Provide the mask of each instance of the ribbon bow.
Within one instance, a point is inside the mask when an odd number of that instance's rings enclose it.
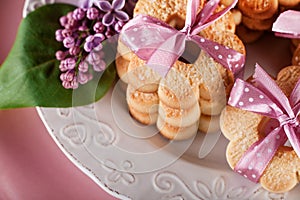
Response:
[[[300,26],[299,22],[300,16],[300,12],[298,11],[289,10],[280,14],[279,16],[274,23],[272,29],[275,33],[275,35],[282,37],[291,38],[300,38]]]
[[[267,165],[275,154],[279,146],[284,145],[288,139],[296,154],[300,157],[300,126],[299,122],[300,108],[300,78],[288,99],[272,78],[257,64],[254,75],[254,80],[256,87],[251,84],[239,79],[237,79],[230,96],[228,104],[232,106],[266,116],[274,120],[276,127],[266,131],[266,137],[254,143],[245,153],[235,168],[236,171],[252,181],[257,182],[265,169]]]
[[[183,30],[177,30],[166,23],[148,15],[138,15],[127,23],[122,29],[120,36],[121,41],[133,51],[137,56],[143,60],[146,60],[146,64],[162,75],[165,76],[169,70],[180,56],[184,53],[185,47],[187,41],[193,41],[203,50],[218,62],[231,71],[236,74],[243,68],[245,60],[244,55],[224,46],[212,41],[207,40],[197,34],[202,30],[224,15],[237,4],[237,0],[235,0],[230,6],[219,12],[214,14],[213,13],[218,6],[219,0],[210,0],[197,15],[197,10],[199,7],[199,0],[188,0],[185,24]]]

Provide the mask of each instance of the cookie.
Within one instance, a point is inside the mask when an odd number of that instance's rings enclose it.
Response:
[[[236,26],[240,24],[241,24],[242,20],[242,15],[241,11],[240,11],[237,9],[232,9],[231,11],[233,19],[234,19],[234,22]]]
[[[239,0],[238,2],[238,6],[239,10],[243,13],[243,15],[250,17],[254,19],[258,19],[262,20],[271,18],[272,17],[277,13],[278,7],[278,0],[255,0],[251,1],[247,0]]]
[[[243,16],[242,21],[243,24],[248,28],[252,30],[260,30],[258,31],[270,30],[272,27],[273,23],[275,19],[276,18],[272,17],[267,19],[260,19],[252,18],[247,16]]]
[[[130,61],[131,59],[132,54],[133,54],[129,48],[125,45],[123,43],[119,38],[118,40],[118,44],[117,49],[118,55],[122,56],[125,60]]]
[[[159,104],[159,115],[163,121],[167,123],[172,126],[174,126],[187,127],[192,125],[198,121],[201,113],[200,112],[200,108],[197,102],[195,105],[187,109],[173,108],[169,107],[163,103],[161,101]]]
[[[136,110],[130,105],[128,105],[129,111],[132,117],[138,121],[139,122],[146,125],[150,125],[155,124],[158,118],[158,113],[156,112],[152,113],[140,112]]]
[[[196,135],[198,128],[198,122],[195,123],[190,126],[184,127],[173,126],[165,122],[162,118],[158,117],[157,122],[157,127],[160,131],[161,134],[166,138],[172,140],[183,140],[188,139]]]
[[[145,0],[139,0],[136,5],[134,11],[134,16],[138,15],[139,14],[146,14],[154,17],[160,19],[160,20],[168,23],[173,20],[176,19],[181,21],[182,24],[182,20],[184,21],[186,14],[187,0],[167,0],[169,1],[163,0],[155,0],[151,1]],[[203,0],[199,0],[199,10],[202,9],[205,1]]]
[[[226,156],[228,162],[231,168],[234,168],[248,149],[255,142],[266,137],[265,133],[267,129],[266,125],[268,124],[269,118],[259,114],[233,107],[228,105],[222,112],[220,119],[220,125],[222,132],[226,138],[230,141],[227,147]],[[299,181],[298,176],[300,169],[300,159],[291,147],[283,145],[278,148],[274,156],[266,167],[259,181],[262,186],[269,191],[277,193],[285,192],[291,190]],[[282,91],[289,97],[295,85],[300,78],[300,66],[289,66],[280,71],[277,76],[276,82]],[[251,165],[247,169],[252,170]],[[256,177],[255,173],[252,177]]]
[[[201,110],[201,114],[202,113],[206,115],[212,116],[213,115],[219,115],[225,106],[227,101],[227,100],[226,96],[222,96],[224,97],[214,98],[210,100],[206,100],[201,98],[200,97],[199,102]]]
[[[238,27],[237,25],[236,33],[241,40],[246,44],[252,43],[256,41],[260,38],[261,38],[264,33],[264,31],[252,30],[246,27],[242,24],[241,23]]]
[[[128,84],[132,85],[133,87],[142,92],[149,92],[147,93],[155,92],[157,91],[161,76],[145,64],[145,61],[139,59],[134,53],[131,57],[130,64],[129,62],[127,76]]]
[[[134,109],[139,112],[144,113],[157,113],[158,111],[158,106],[159,102],[158,95],[156,92],[150,93],[141,92],[137,90],[136,90],[130,85],[128,85],[126,93],[126,98],[128,105],[129,105]]]
[[[186,109],[191,107],[198,102],[199,94],[199,90],[197,82],[198,75],[196,70],[195,73],[192,73],[194,69],[192,65],[177,61],[176,62],[169,72],[165,78],[161,79],[158,90],[158,94],[160,101],[169,107],[174,108],[182,109]]]
[[[128,66],[130,61],[129,61],[122,56],[118,55],[117,55],[115,60],[116,70],[118,75],[123,82],[128,83],[127,76]]]
[[[298,6],[298,5],[300,2],[299,0],[278,0],[278,1],[281,6],[288,7],[293,7]]]
[[[220,118],[219,114],[218,116],[213,116],[201,114],[200,118],[199,123],[198,129],[203,133],[210,133],[215,132],[220,130],[220,126],[219,124]]]

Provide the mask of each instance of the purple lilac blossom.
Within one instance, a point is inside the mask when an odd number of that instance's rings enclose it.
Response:
[[[55,55],[56,59],[60,61],[59,68],[61,72],[60,78],[62,82],[62,86],[67,89],[76,89],[81,84],[85,84],[91,80],[94,72],[101,72],[105,70],[106,66],[102,43],[105,39],[109,43],[114,43],[118,40],[113,40],[113,36],[119,33],[126,22],[132,14],[134,6],[137,0],[81,0],[82,6],[77,8],[73,11],[68,13],[60,18],[59,22],[62,27],[55,32],[55,39],[63,44],[63,49],[57,51]]]
[[[100,9],[101,10],[106,13],[103,17],[102,19],[102,23],[107,26],[108,26],[112,25],[115,21],[117,19],[121,21],[127,21],[129,18],[128,14],[125,12],[121,10],[124,6],[125,4],[125,0],[113,0],[113,1],[110,5],[110,2],[106,1],[98,1],[95,3]]]

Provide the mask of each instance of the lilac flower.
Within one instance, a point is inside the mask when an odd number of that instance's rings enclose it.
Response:
[[[59,68],[62,72],[69,70],[74,69],[76,65],[76,61],[75,58],[68,58],[66,59],[61,61]]]
[[[100,60],[97,62],[98,63],[93,65],[93,69],[97,72],[99,72],[104,71],[106,67],[106,63],[102,60]]]
[[[67,54],[64,52],[60,50],[58,51],[57,51],[55,55],[57,60],[62,61],[60,60],[64,60]]]
[[[96,22],[94,26],[93,25],[93,30],[97,33],[101,33],[105,30],[105,26],[101,23],[103,22]]]
[[[80,72],[84,72],[84,73],[88,71],[88,67],[89,67],[87,62],[83,61],[82,60],[79,64],[78,69]]]
[[[89,35],[86,39],[84,46],[84,50],[87,52],[90,52],[96,48],[96,50],[100,50],[102,47],[101,43],[105,38],[104,34],[98,33],[94,35]]]
[[[69,54],[73,56],[75,56],[79,54],[80,52],[80,48],[77,46],[73,46],[69,48]]]
[[[95,65],[97,65],[101,62],[102,58],[101,54],[97,53],[99,52],[93,51],[87,56],[87,62],[90,64],[94,66]]]
[[[73,12],[73,16],[72,14],[73,19],[77,20],[81,20],[85,17],[85,13],[84,9],[80,8],[75,9]]]
[[[91,20],[93,20],[97,19],[97,18],[99,15],[99,10],[93,7],[89,8],[88,7],[87,14],[87,18]]]
[[[128,14],[125,12],[121,10],[124,6],[125,4],[125,0],[113,0],[112,4],[111,4],[106,0],[101,0],[95,3],[100,9],[101,10],[106,13],[103,17],[102,22],[105,26],[109,26],[113,24],[115,22],[115,18],[121,21],[127,21],[129,18]]]
[[[91,75],[93,74],[85,73],[78,73],[78,77],[77,75],[78,79],[78,81],[80,84],[84,84],[91,80],[93,76]]]
[[[61,32],[62,36],[64,37],[68,37],[72,36],[72,31],[69,29],[63,29]]]
[[[64,47],[69,48],[74,47],[75,43],[75,39],[72,37],[66,37],[63,41]]]
[[[61,16],[59,20],[61,25],[61,26],[65,26],[68,22],[68,17],[66,16],[62,16],[62,18]]]
[[[62,42],[64,39],[65,38],[62,33],[62,29],[58,29],[57,31],[56,29],[55,36],[55,37],[58,42]]]

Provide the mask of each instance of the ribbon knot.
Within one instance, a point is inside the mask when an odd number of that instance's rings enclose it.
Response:
[[[288,124],[289,125],[293,127],[295,127],[299,126],[299,121],[297,117],[294,117],[292,118],[285,114],[284,114],[282,115],[281,115],[277,118],[279,122],[281,127]]]
[[[244,67],[245,57],[244,55],[234,50],[199,36],[200,31],[210,25],[228,12],[232,8],[235,6],[238,0],[234,0],[232,4],[219,12],[213,14],[218,5],[219,0],[211,0],[207,2],[201,12],[197,14],[199,6],[199,0],[188,0],[186,14],[185,25],[183,29],[179,31],[166,23],[156,18],[146,15],[138,15],[127,23],[125,25],[122,29],[120,36],[121,41],[135,53],[140,59],[145,60],[147,65],[163,76],[165,76],[176,61],[184,53],[186,41],[193,41],[203,50],[211,56],[214,60],[233,72],[234,74],[238,74]]]
[[[239,161],[235,168],[236,171],[251,180],[257,182],[279,147],[279,146],[284,145],[288,139],[296,154],[300,157],[300,130],[298,117],[300,114],[300,78],[293,90],[289,98],[288,99],[272,78],[258,65],[257,65],[253,76],[256,87],[251,84],[239,79],[237,79],[231,92],[229,105],[245,110],[260,114],[276,120],[280,123],[275,128],[266,132],[266,137],[252,144]],[[248,167],[251,166],[251,171]]]

